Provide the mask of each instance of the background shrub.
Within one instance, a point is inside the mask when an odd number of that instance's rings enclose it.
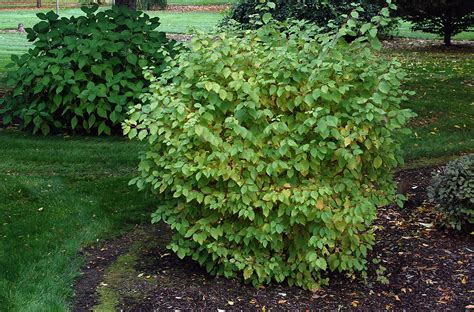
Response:
[[[400,151],[395,132],[402,127],[411,115],[410,111],[400,109],[400,103],[406,97],[400,89],[400,81],[404,76],[398,63],[375,58],[367,40],[379,49],[380,44],[375,37],[376,29],[370,24],[361,25],[363,36],[349,44],[342,37],[359,28],[353,18],[337,34],[316,34],[316,28],[299,22],[295,24],[268,24],[257,30],[249,30],[242,33],[224,33],[214,37],[199,36],[191,41],[191,50],[178,56],[164,73],[150,86],[151,94],[146,97],[149,103],[133,107],[123,129],[129,136],[148,140],[148,150],[142,154],[139,169],[142,175],[131,181],[141,189],[149,188],[159,195],[157,211],[153,215],[153,222],[164,220],[176,232],[169,246],[181,258],[188,256],[197,261],[210,272],[228,277],[240,276],[256,285],[274,280],[313,289],[327,281],[323,274],[327,271],[353,272],[366,270],[366,255],[374,243],[374,229],[372,222],[376,216],[376,207],[387,204],[395,199],[395,188],[390,171],[401,162]]]
[[[20,57],[13,55],[12,59],[18,68],[8,73],[8,83],[12,90],[0,102],[3,121],[6,125],[16,118],[20,118],[22,127],[32,129],[34,133],[39,130],[46,134],[53,130],[73,130],[81,132],[94,132],[110,134],[114,129],[119,129],[129,106],[137,103],[140,95],[147,90],[149,83],[143,78],[142,67],[155,65],[154,74],[159,75],[163,67],[165,55],[172,52],[174,44],[166,38],[165,33],[153,31],[159,26],[159,20],[142,13],[116,7],[112,9],[98,12],[96,6],[91,8],[82,7],[87,16],[60,18],[53,12],[37,14],[41,21],[31,29],[27,29],[29,41],[33,42],[34,47]]]
[[[441,172],[434,175],[432,180],[432,184],[428,191],[429,199],[435,204],[437,209],[443,216],[444,225],[457,230],[465,230],[472,231],[474,223],[474,153],[450,162],[443,168]]]
[[[162,10],[166,9],[167,5],[167,0],[138,0],[137,3],[137,9],[142,10],[155,10],[159,9]]]
[[[385,1],[353,0],[307,0],[303,1],[289,0],[275,0],[275,7],[270,9],[270,12],[275,19],[282,21],[289,19],[296,19],[305,20],[325,29],[327,31],[330,20],[337,26],[342,25],[345,21],[344,14],[349,14],[354,8],[353,3],[357,4],[364,9],[360,14],[360,19],[366,22],[370,22],[373,17],[377,16],[380,11],[385,4]],[[223,19],[222,26],[230,25],[232,20],[238,22],[242,28],[253,28],[252,18],[256,15],[261,15],[265,14],[258,8],[262,4],[260,0],[241,0],[233,6],[229,14]],[[386,25],[378,29],[385,34],[388,34],[397,24],[396,20],[392,20]]]

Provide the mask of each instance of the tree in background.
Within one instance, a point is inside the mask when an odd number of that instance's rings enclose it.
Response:
[[[403,18],[413,23],[412,30],[420,30],[425,32],[437,34],[443,36],[445,45],[451,45],[451,40],[454,35],[467,30],[474,25],[474,0],[433,0],[429,1],[423,0],[398,0],[397,3],[399,15]]]
[[[118,6],[127,6],[129,9],[134,10],[146,10],[161,9],[165,9],[167,6],[167,0],[115,0],[115,5]]]
[[[136,9],[136,0],[115,0],[115,5],[118,6],[127,6],[129,9],[134,10]]]

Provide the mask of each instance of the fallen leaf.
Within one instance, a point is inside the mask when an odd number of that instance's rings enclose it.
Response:
[[[419,224],[427,228],[429,228],[433,227],[433,223],[422,223],[420,222]]]

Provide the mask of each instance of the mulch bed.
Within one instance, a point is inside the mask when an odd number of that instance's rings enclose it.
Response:
[[[125,284],[109,285],[120,296],[118,310],[129,311],[177,310],[298,310],[342,310],[346,309],[365,310],[406,310],[459,311],[474,309],[474,291],[473,270],[474,242],[468,234],[461,234],[439,227],[436,223],[436,215],[430,205],[426,203],[426,190],[433,168],[417,170],[405,170],[397,173],[396,177],[399,182],[399,190],[409,197],[403,209],[393,206],[388,206],[380,209],[377,224],[381,228],[378,233],[378,241],[371,256],[378,256],[387,270],[384,274],[389,281],[388,286],[376,282],[375,264],[369,269],[368,284],[339,274],[331,276],[330,285],[314,293],[283,285],[272,285],[256,289],[239,281],[210,276],[192,260],[181,260],[164,247],[171,234],[166,225],[148,226],[140,229],[142,237],[133,231],[123,237],[108,241],[83,251],[87,258],[87,264],[80,279],[75,283],[75,294],[74,311],[89,311],[98,301],[96,290],[106,269],[133,241],[148,240],[140,251],[139,260],[133,266],[138,275]]]
[[[165,11],[166,12],[221,12],[226,10],[230,8],[232,6],[228,5],[168,5]]]
[[[226,10],[230,8],[230,5],[168,5],[165,11],[166,12],[221,12]],[[31,10],[39,10],[48,9],[52,10],[56,8],[52,7],[46,6],[40,9],[36,7],[32,6],[24,6],[20,7],[7,7],[1,8],[0,6],[0,11],[8,11]],[[60,4],[60,10],[63,8],[76,8],[80,6],[74,4]],[[160,11],[159,9],[155,11]]]
[[[415,39],[411,38],[393,38],[382,41],[384,48],[388,50],[397,50],[425,52],[439,52],[462,53],[474,53],[474,41],[470,40],[453,40],[451,46],[445,46],[442,40]]]

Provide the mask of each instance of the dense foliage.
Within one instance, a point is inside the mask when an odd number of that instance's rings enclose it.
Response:
[[[154,31],[159,24],[158,18],[152,18],[140,12],[133,12],[125,8],[117,8],[97,12],[97,7],[88,8],[84,7],[85,16],[66,18],[59,18],[54,12],[39,13],[38,17],[42,20],[31,29],[27,29],[29,41],[33,42],[34,47],[20,57],[13,55],[12,59],[17,67],[8,74],[8,82],[11,90],[0,103],[3,122],[7,124],[16,119],[20,119],[24,128],[31,129],[35,132],[39,130],[46,134],[53,130],[67,131],[94,132],[110,134],[114,129],[119,129],[129,107],[139,102],[139,96],[147,90],[149,83],[143,76],[142,67],[154,65],[154,74],[159,75],[164,65],[164,57],[173,50],[174,44],[167,39],[164,33]]]
[[[366,22],[370,22],[373,17],[377,16],[386,1],[352,0],[308,0],[304,1],[290,0],[275,0],[275,6],[270,9],[270,12],[275,19],[282,21],[289,19],[298,19],[305,20],[314,24],[327,30],[330,22],[339,26],[345,22],[344,14],[350,13],[354,8],[353,4],[356,3],[364,9],[360,14],[360,19]],[[229,14],[223,20],[222,25],[225,26],[230,24],[234,21],[238,22],[242,28],[253,28],[254,25],[253,20],[255,16],[264,14],[260,8],[261,4],[261,0],[239,0],[232,8]],[[381,29],[386,33],[395,26],[395,21],[391,21]]]
[[[166,9],[167,5],[167,0],[138,0],[136,4],[137,8],[140,10],[155,10],[159,9],[161,10]]]
[[[432,184],[428,193],[430,200],[435,204],[437,209],[443,216],[443,220],[445,225],[457,230],[474,230],[474,154],[470,154],[450,162],[443,168],[441,172],[434,175],[432,180]]]
[[[474,26],[474,1],[470,0],[431,0],[428,5],[425,0],[396,0],[399,7],[399,14],[406,20],[413,22],[413,29],[436,34],[443,36],[445,45],[451,45],[451,37]]]
[[[139,167],[141,175],[131,181],[141,189],[149,188],[159,196],[158,209],[153,215],[153,222],[164,220],[176,232],[169,247],[181,258],[188,256],[205,266],[209,272],[226,276],[242,276],[256,285],[274,280],[313,289],[328,281],[324,276],[326,271],[354,272],[366,270],[366,257],[375,240],[373,223],[376,216],[376,207],[387,204],[396,199],[391,170],[401,162],[396,133],[413,113],[399,108],[406,92],[400,90],[400,83],[404,75],[396,61],[390,62],[376,58],[371,47],[380,48],[375,26],[368,24],[358,25],[352,17],[337,34],[317,34],[318,28],[299,22],[290,25],[271,22],[256,30],[249,30],[239,33],[222,33],[215,37],[199,36],[192,40],[190,50],[178,56],[160,78],[154,78],[147,104],[134,106],[123,130],[132,138],[137,137],[148,142],[148,150],[142,154]],[[349,44],[342,37],[353,34],[359,26],[363,36]]]

